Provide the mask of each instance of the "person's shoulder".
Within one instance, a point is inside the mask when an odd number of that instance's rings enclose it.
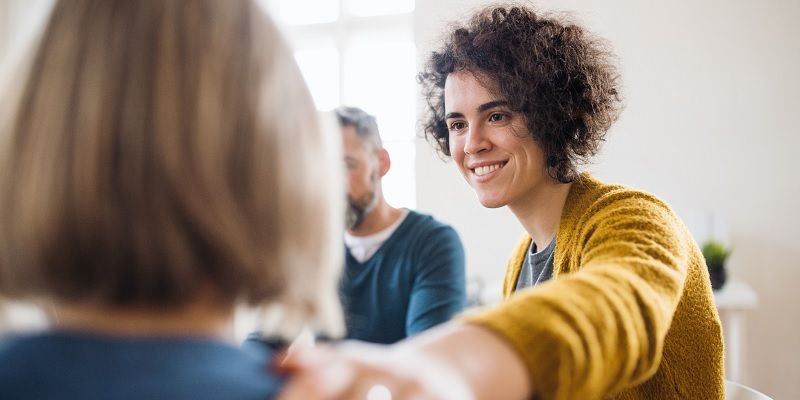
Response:
[[[188,386],[187,392],[192,391],[193,381],[204,382],[209,391],[226,392],[231,394],[230,398],[252,398],[256,395],[274,394],[282,383],[282,378],[271,369],[277,351],[267,346],[235,346],[228,343],[202,339],[187,339],[161,344],[157,347],[162,353],[163,364],[167,366],[161,376],[171,376]],[[196,361],[201,358],[207,361],[202,363]]]
[[[10,371],[8,367],[15,364],[19,361],[24,361],[25,357],[20,354],[19,348],[20,338],[15,336],[4,336],[0,338],[0,385],[6,380],[7,376]]]
[[[45,335],[37,334],[13,334],[0,338],[0,394],[2,399],[17,399],[30,398],[29,394],[34,390],[41,392],[46,390],[48,382],[42,382],[42,378],[52,373],[54,368],[60,367],[50,362],[54,352],[53,341]]]
[[[43,355],[49,353],[50,349],[51,341],[42,335],[36,334],[11,334],[0,337],[0,377],[12,370],[19,370],[23,366]]]
[[[230,394],[230,398],[253,399],[273,398],[282,385],[282,378],[270,370],[273,353],[267,350],[256,352],[247,351],[225,343],[198,339],[123,339],[62,332],[47,332],[40,334],[11,338],[0,343],[0,393],[11,394],[10,398],[57,398],[62,387],[71,387],[75,396],[80,399],[102,391],[110,399],[157,398],[188,399],[206,399],[221,398],[222,393]],[[123,388],[111,382],[128,381],[131,388]],[[107,368],[110,359],[115,368]],[[70,370],[70,375],[63,374],[63,370]]]
[[[674,213],[670,206],[663,200],[654,194],[644,190],[634,188],[624,184],[616,183],[606,183],[588,174],[584,173],[572,184],[576,187],[572,190],[570,202],[581,204],[574,209],[591,216],[598,216],[598,214],[631,214],[645,216],[654,214],[672,217]]]
[[[686,241],[685,227],[675,211],[664,201],[652,193],[621,184],[603,182],[587,174],[582,174],[580,180],[574,183],[561,221],[564,234],[568,236],[572,233],[589,234],[602,234],[615,235],[622,230],[635,230],[649,233],[666,241]]]
[[[409,210],[408,213],[407,219],[415,237],[427,235],[430,236],[458,237],[456,230],[451,226],[435,218],[434,216],[414,210]]]

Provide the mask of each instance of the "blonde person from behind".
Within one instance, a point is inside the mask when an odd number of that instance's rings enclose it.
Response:
[[[284,398],[355,399],[378,383],[390,389],[393,400],[432,399],[716,399],[724,398],[722,334],[703,257],[685,226],[666,203],[650,194],[621,185],[603,183],[578,167],[595,155],[620,112],[619,79],[607,46],[576,23],[522,6],[495,5],[482,9],[466,22],[452,27],[442,46],[431,54],[421,79],[430,105],[425,132],[438,150],[450,157],[483,206],[490,208],[508,206],[525,231],[507,266],[503,302],[389,347],[351,345],[300,353],[285,365],[298,370]],[[333,368],[340,372],[337,380],[328,378]]]
[[[331,134],[323,135],[317,114],[291,53],[274,26],[252,0],[74,0],[56,2],[44,31],[14,80],[4,90],[0,131],[0,296],[46,303],[54,310],[50,328],[42,333],[5,336],[0,341],[0,399],[102,398],[107,399],[271,399],[280,389],[283,379],[272,370],[273,356],[267,348],[247,353],[233,343],[232,312],[237,305],[282,306],[288,318],[307,321],[313,327],[340,331],[342,324],[335,287],[339,273],[342,194],[340,174],[330,174],[340,163]]]

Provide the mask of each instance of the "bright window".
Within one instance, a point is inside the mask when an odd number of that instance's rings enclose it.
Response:
[[[293,0],[289,1],[283,0],[261,0],[262,4],[268,7],[274,18],[284,24],[291,25],[297,25],[334,22],[339,18],[339,5],[336,1],[314,0]]]
[[[392,167],[383,181],[384,193],[389,203],[396,207],[414,208],[416,204],[415,163],[416,51],[413,36],[413,20],[414,0],[295,0],[290,2],[283,0],[260,0],[282,28],[295,51],[295,57],[308,85],[318,109],[329,110],[341,105],[357,106],[376,116],[384,143],[392,160]]]
[[[415,7],[415,0],[350,0],[345,2],[348,10],[352,15],[361,16],[373,16],[394,14],[409,13],[413,12]]]
[[[317,108],[324,110],[329,110],[338,106],[340,102],[339,98],[340,86],[339,73],[340,75],[340,59],[338,50],[334,47],[321,47],[317,48],[307,48],[298,50],[293,54],[310,89]]]

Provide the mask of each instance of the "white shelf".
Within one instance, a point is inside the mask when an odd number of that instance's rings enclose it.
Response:
[[[730,280],[720,290],[714,291],[714,296],[717,307],[720,311],[725,310],[748,310],[756,308],[758,301],[758,297],[754,290],[746,284],[740,281]]]
[[[734,381],[739,381],[742,375],[743,357],[745,330],[744,322],[746,311],[755,309],[758,304],[758,295],[750,286],[740,281],[730,280],[719,290],[714,292],[715,302],[721,319],[725,344],[725,357],[726,379]]]

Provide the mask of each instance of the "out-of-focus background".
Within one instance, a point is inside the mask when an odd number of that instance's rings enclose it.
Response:
[[[800,398],[800,311],[800,210],[800,123],[800,3],[796,0],[722,0],[657,2],[628,0],[544,0],[533,3],[541,10],[565,12],[610,43],[618,56],[624,84],[625,112],[610,133],[602,153],[588,169],[602,179],[646,189],[665,199],[685,221],[699,242],[714,238],[733,250],[727,264],[728,284],[716,293],[728,343],[728,376],[780,399]],[[483,209],[451,163],[442,162],[419,135],[418,117],[425,109],[414,78],[448,23],[487,3],[481,0],[261,0],[283,28],[321,111],[343,104],[359,106],[376,115],[394,166],[384,182],[388,200],[395,206],[417,208],[455,226],[467,250],[468,274],[473,279],[476,301],[497,301],[506,258],[523,230],[507,209]],[[0,79],[7,74],[24,43],[43,21],[53,0],[0,0]],[[0,326],[36,326],[42,317],[31,307],[5,305]]]

